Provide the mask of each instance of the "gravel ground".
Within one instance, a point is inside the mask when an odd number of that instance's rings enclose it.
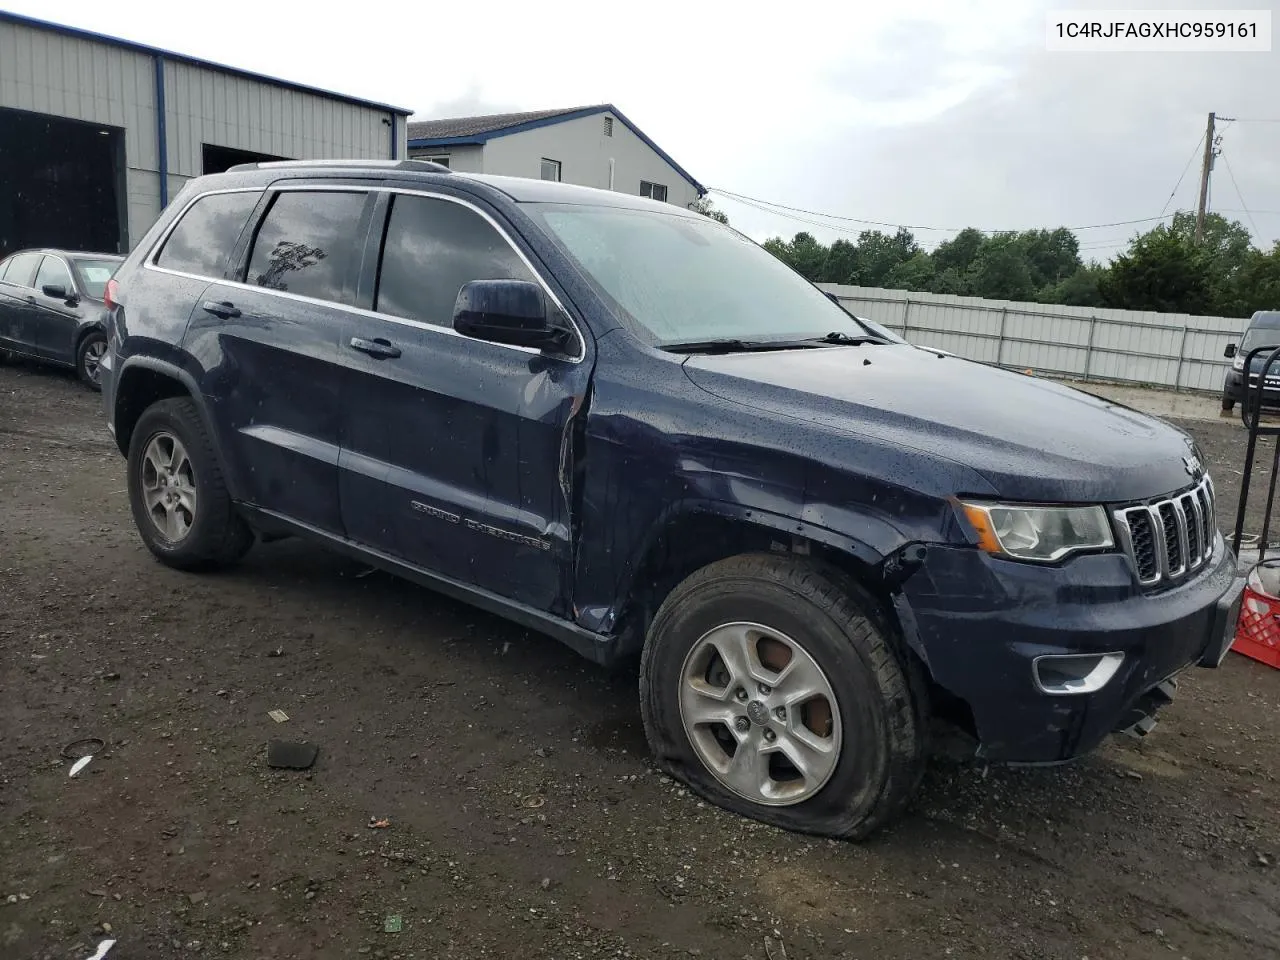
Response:
[[[1078,764],[1047,770],[988,768],[935,759],[914,807],[900,824],[860,846],[796,837],[707,807],[648,767],[633,673],[605,674],[557,644],[297,541],[260,546],[232,573],[186,576],[153,562],[134,533],[124,494],[124,464],[104,431],[97,398],[57,372],[9,366],[0,381],[0,958],[85,958],[106,935],[119,940],[110,958],[224,957],[575,958],[581,957],[838,958],[1262,958],[1280,952],[1280,746],[1280,673],[1233,654],[1219,671],[1192,671],[1156,731],[1143,742],[1115,739]],[[1212,464],[1223,502],[1231,502],[1244,449],[1238,422],[1190,424]],[[320,744],[319,762],[307,773],[268,770],[265,743],[279,735]],[[60,749],[76,738],[101,737],[108,746],[73,780]]]

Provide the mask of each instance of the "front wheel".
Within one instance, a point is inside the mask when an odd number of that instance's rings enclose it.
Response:
[[[839,570],[804,558],[749,554],[712,564],[680,583],[660,608],[648,633],[641,663],[641,708],[648,740],[661,768],[719,806],[786,829],[838,838],[861,838],[896,817],[915,790],[923,770],[928,707],[922,676],[877,600]]]
[[[179,569],[192,570],[230,565],[242,557],[255,541],[253,533],[235,509],[223,478],[208,431],[194,403],[189,398],[172,398],[156,402],[144,411],[133,431],[128,452],[128,490],[135,523],[146,546],[165,564]]]

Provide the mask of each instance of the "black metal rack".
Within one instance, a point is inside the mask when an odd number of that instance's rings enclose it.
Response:
[[[1245,357],[1244,366],[1245,388],[1241,404],[1241,419],[1248,432],[1248,440],[1232,543],[1234,550],[1239,558],[1255,459],[1257,442],[1260,436],[1280,437],[1280,423],[1264,426],[1262,419],[1264,389],[1273,367],[1280,358],[1280,346],[1263,346],[1252,349]],[[1262,527],[1258,542],[1258,563],[1262,562],[1266,556],[1277,483],[1277,474],[1280,470],[1280,439],[1275,445]],[[1256,384],[1250,384],[1254,357],[1269,351],[1269,355],[1257,375]],[[1280,378],[1280,366],[1276,374]]]

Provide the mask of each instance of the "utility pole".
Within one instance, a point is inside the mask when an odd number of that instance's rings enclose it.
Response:
[[[1198,245],[1202,242],[1208,197],[1210,175],[1215,154],[1215,112],[1209,112],[1204,144],[1204,150],[1198,206],[1195,226],[1194,241]]]

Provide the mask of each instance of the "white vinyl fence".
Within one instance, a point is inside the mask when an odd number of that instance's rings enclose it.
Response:
[[[1129,383],[1192,391],[1221,392],[1228,361],[1222,356],[1227,343],[1239,341],[1247,319],[1062,306],[829,284],[819,285],[837,296],[846,310],[884,325],[915,344],[936,347],[969,359],[1054,376],[1104,382]]]

